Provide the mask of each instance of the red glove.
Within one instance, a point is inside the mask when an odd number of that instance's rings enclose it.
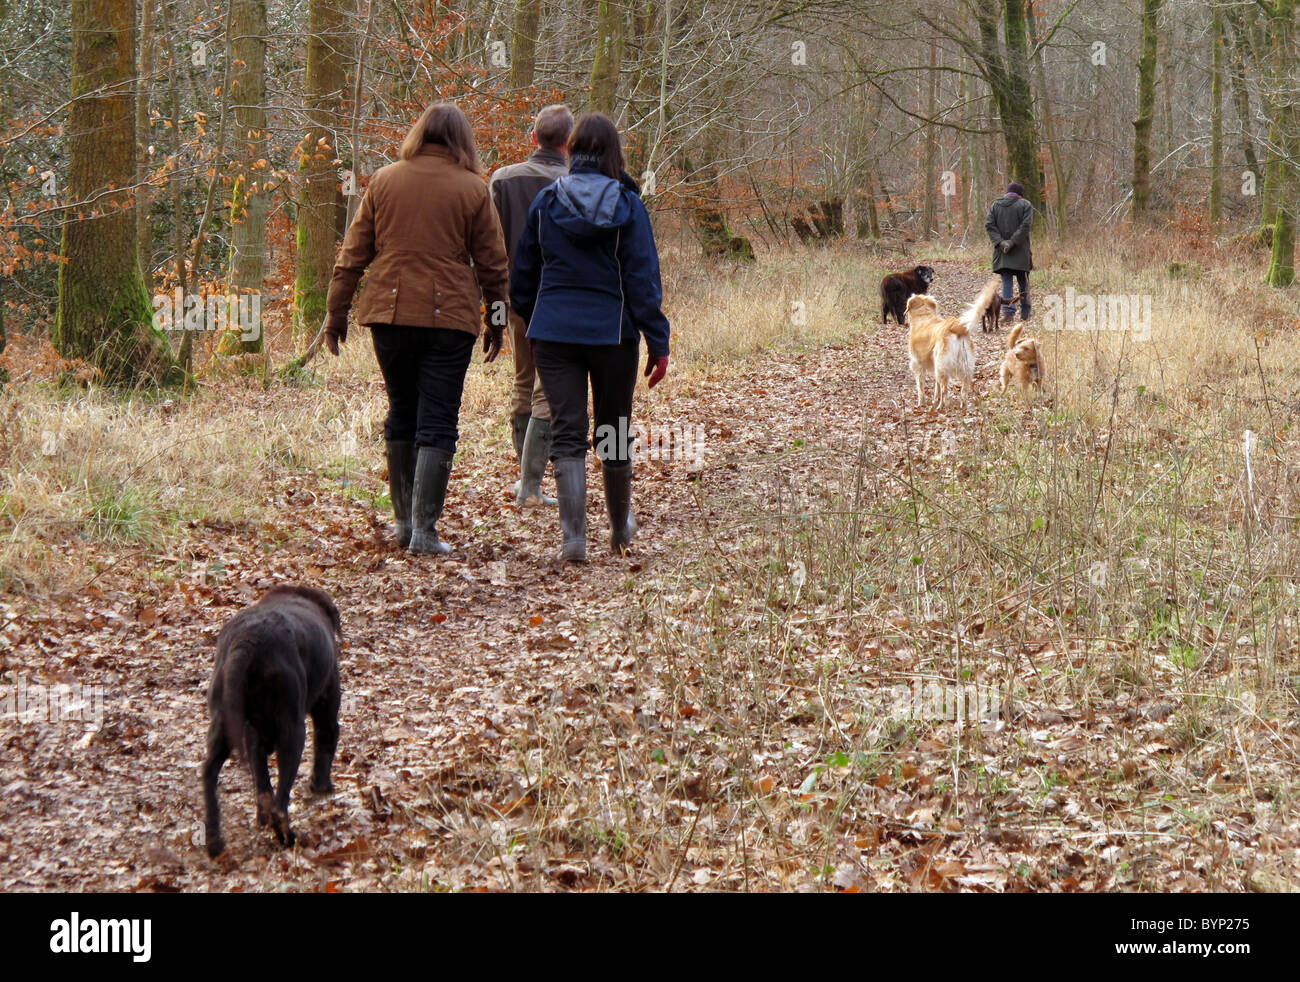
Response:
[[[644,374],[648,379],[648,387],[652,389],[665,378],[668,368],[669,356],[657,356],[649,354]]]

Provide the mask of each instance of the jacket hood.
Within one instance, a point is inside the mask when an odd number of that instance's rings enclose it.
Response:
[[[995,200],[993,207],[1004,208],[1013,206],[1019,202],[1026,200],[1021,197],[1014,195],[1007,195]]]
[[[621,184],[598,172],[578,171],[559,178],[554,185],[555,198],[551,213],[557,224],[568,233],[578,237],[588,237],[600,235],[627,225],[632,220],[632,209]]]

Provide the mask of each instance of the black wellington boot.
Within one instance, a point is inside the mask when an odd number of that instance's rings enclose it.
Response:
[[[554,466],[563,542],[560,558],[567,561],[581,563],[586,561],[586,497],[585,456],[554,461]]]
[[[453,453],[433,447],[420,447],[417,454],[413,490],[412,519],[412,534],[409,546],[410,553],[418,555],[445,555],[451,552],[451,547],[440,540],[436,528],[436,524],[442,513],[452,465]]]
[[[552,433],[550,420],[533,418],[529,422],[521,456],[521,481],[516,494],[516,503],[520,508],[532,504],[555,505],[557,500],[542,494],[541,484],[549,458],[552,442]]]
[[[633,468],[630,463],[621,467],[614,467],[607,463],[602,469],[607,508],[610,521],[611,535],[610,541],[612,550],[619,555],[626,553],[637,529],[636,523],[631,511],[631,489]]]
[[[399,548],[406,549],[409,545],[412,533],[412,501],[416,456],[416,448],[413,441],[388,441],[386,445],[391,502],[393,507],[395,519],[394,531]]]

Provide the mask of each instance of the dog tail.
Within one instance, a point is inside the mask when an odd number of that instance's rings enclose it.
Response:
[[[253,642],[241,641],[234,644],[226,657],[230,679],[240,678],[242,684],[227,684],[222,692],[223,716],[226,727],[226,739],[231,748],[238,751],[241,760],[247,762],[248,758],[246,742],[246,714],[245,710],[246,684],[258,650]]]
[[[976,299],[969,305],[961,316],[962,323],[969,328],[983,317],[985,311],[992,305],[1000,290],[1000,280],[993,278],[988,281]]]
[[[975,363],[973,346],[969,335],[965,332],[954,331],[947,339],[939,358],[938,370],[948,377],[964,380],[969,384],[974,375]]]
[[[1006,340],[1007,348],[1009,350],[1013,349],[1019,341],[1024,328],[1024,322],[1020,322],[1015,325],[1009,333]]]

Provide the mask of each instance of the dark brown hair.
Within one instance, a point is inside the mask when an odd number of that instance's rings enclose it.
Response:
[[[537,114],[533,129],[539,146],[549,149],[562,151],[574,126],[574,118],[569,108],[563,104],[553,104],[545,107]]]
[[[441,145],[449,151],[456,162],[473,173],[479,173],[478,159],[472,129],[466,116],[454,103],[444,101],[429,106],[410,129],[401,146],[400,157],[404,160],[411,160],[428,144]]]
[[[615,180],[619,180],[625,166],[620,137],[614,123],[606,115],[596,112],[582,114],[578,119],[568,141],[568,151],[574,163],[578,162],[577,157],[586,158],[581,162],[592,164],[602,173]]]

